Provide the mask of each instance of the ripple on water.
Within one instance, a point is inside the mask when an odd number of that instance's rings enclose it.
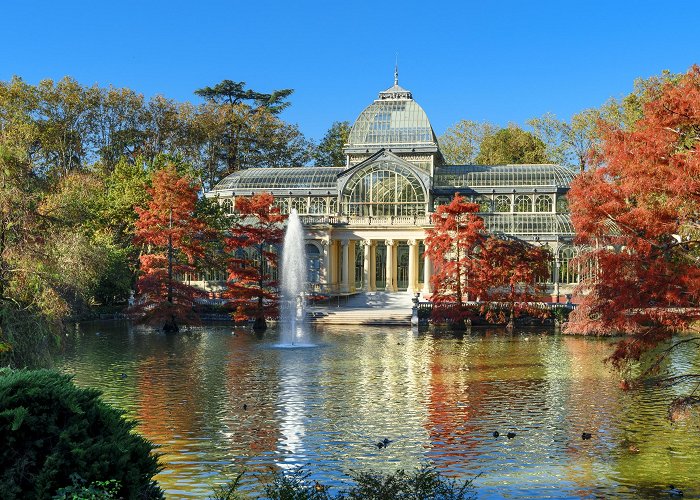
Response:
[[[695,474],[699,466],[700,433],[687,422],[672,426],[665,418],[665,404],[679,392],[674,389],[623,392],[601,361],[607,354],[607,342],[531,333],[525,336],[489,331],[460,336],[449,334],[412,334],[401,328],[318,328],[308,340],[315,348],[281,349],[274,330],[261,337],[228,328],[201,328],[182,335],[167,336],[121,324],[84,325],[67,343],[59,368],[74,375],[76,383],[101,389],[106,399],[140,421],[139,430],[159,445],[167,466],[157,477],[170,497],[206,497],[217,484],[243,470],[265,475],[272,468],[314,464],[314,479],[339,487],[351,469],[373,468],[387,471],[429,460],[446,473],[462,477],[478,476],[479,498],[655,497],[671,483],[683,488],[688,496],[700,496]],[[691,352],[680,352],[670,366],[678,370],[699,364]],[[393,440],[387,448],[378,449],[376,443],[385,438]],[[581,441],[582,431],[593,433],[592,440]],[[251,474],[245,487],[252,488],[256,480]],[[517,434],[511,441],[504,435],[511,430]]]

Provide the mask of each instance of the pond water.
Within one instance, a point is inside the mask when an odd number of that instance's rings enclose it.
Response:
[[[76,384],[102,389],[105,399],[140,421],[138,430],[160,446],[165,468],[156,478],[170,498],[206,497],[215,486],[245,469],[250,480],[273,469],[312,464],[315,478],[324,484],[341,485],[349,470],[413,468],[422,462],[432,463],[448,475],[474,479],[479,498],[659,498],[670,483],[684,490],[686,497],[700,496],[700,432],[695,421],[672,424],[666,419],[667,402],[685,388],[621,391],[616,378],[602,362],[610,350],[608,341],[556,335],[542,330],[514,331],[474,329],[467,335],[433,332],[414,333],[404,328],[338,326],[314,329],[310,338],[318,347],[302,349],[275,349],[279,337],[273,328],[263,336],[227,327],[202,327],[187,333],[170,336],[116,322],[83,324],[69,335],[57,368],[74,375]],[[672,373],[700,363],[695,350],[678,352],[669,362]],[[374,445],[385,437],[393,441],[386,449]],[[580,439],[583,431],[594,434],[589,441]],[[504,436],[509,431],[517,433],[513,440]]]

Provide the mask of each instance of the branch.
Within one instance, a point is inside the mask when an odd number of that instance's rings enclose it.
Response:
[[[660,364],[671,352],[674,349],[680,345],[687,343],[694,342],[700,342],[700,337],[691,337],[675,342],[670,346],[662,351],[658,356],[655,362],[647,369],[642,373],[642,377],[648,376],[653,370],[657,368]]]

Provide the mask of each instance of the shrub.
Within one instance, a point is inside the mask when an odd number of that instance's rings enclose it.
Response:
[[[4,499],[23,498],[49,499],[61,489],[73,486],[71,476],[76,473],[85,484],[119,484],[118,496],[125,498],[163,498],[163,494],[152,478],[160,469],[157,455],[153,454],[154,445],[142,437],[132,432],[136,422],[125,420],[122,412],[101,401],[99,390],[78,388],[72,383],[69,376],[46,370],[28,371],[8,371],[0,372],[0,488]]]
[[[261,479],[264,495],[256,497],[272,500],[419,500],[427,499],[438,500],[471,500],[476,498],[471,479],[461,482],[445,477],[432,466],[424,465],[408,473],[402,470],[387,474],[370,471],[352,472],[350,475],[353,482],[347,487],[334,494],[329,491],[329,487],[309,479],[312,473],[305,468],[301,467],[288,471],[275,473],[270,480]],[[215,491],[213,500],[237,500],[241,498],[235,492],[241,484],[242,472],[231,482]]]
[[[464,500],[476,498],[473,491],[472,481],[466,479],[462,484],[454,479],[446,478],[433,467],[428,465],[424,465],[409,473],[402,469],[390,474],[385,474],[373,472],[353,472],[351,476],[355,483],[343,497],[352,500],[358,499],[371,500],[383,500],[387,499],[406,500],[432,499],[437,500]]]

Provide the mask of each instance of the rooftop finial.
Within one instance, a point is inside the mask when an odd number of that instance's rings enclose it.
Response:
[[[396,56],[396,60],[394,76],[394,85],[397,86],[398,86],[398,53]]]

